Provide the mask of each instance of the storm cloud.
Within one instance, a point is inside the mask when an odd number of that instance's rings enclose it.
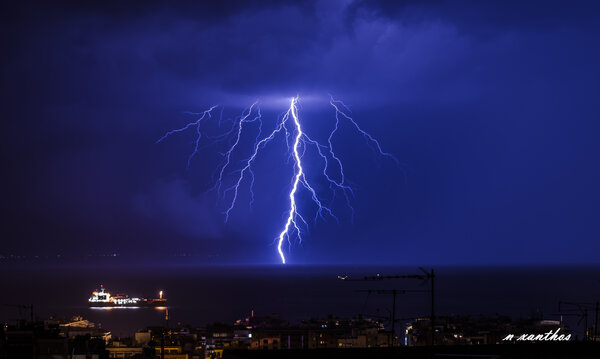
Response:
[[[153,249],[169,237],[173,252],[206,246],[227,258],[254,257],[259,261],[276,262],[270,244],[278,231],[285,203],[285,176],[257,180],[257,191],[267,195],[252,208],[243,203],[230,224],[223,223],[222,209],[207,192],[220,150],[214,146],[199,154],[186,171],[186,161],[191,149],[191,133],[157,146],[154,142],[167,131],[191,120],[183,111],[200,111],[215,103],[224,105],[230,118],[257,99],[262,99],[272,118],[284,109],[266,100],[295,96],[325,98],[329,92],[349,103],[356,119],[402,162],[401,169],[362,152],[360,139],[346,130],[338,141],[346,156],[348,174],[357,189],[355,222],[317,223],[302,246],[292,249],[297,262],[480,263],[597,262],[600,229],[594,217],[600,202],[598,156],[600,69],[598,6],[596,2],[355,1],[267,2],[63,2],[11,2],[2,5],[1,97],[3,113],[2,235],[5,253],[61,250],[88,251],[99,243],[117,251],[128,251],[146,242]],[[330,127],[331,111],[306,102],[303,108],[317,132]]]

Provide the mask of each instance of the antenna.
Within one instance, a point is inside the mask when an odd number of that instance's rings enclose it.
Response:
[[[574,316],[579,318],[579,323],[584,320],[585,327],[584,328],[584,341],[590,340],[590,337],[594,341],[598,341],[598,321],[600,305],[600,302],[596,301],[595,303],[585,302],[578,302],[558,301],[558,311],[562,318],[563,315],[568,316]],[[595,318],[593,334],[593,339],[591,330],[588,326],[588,310],[595,310]]]
[[[395,310],[396,294],[404,294],[410,292],[431,292],[431,313],[430,317],[431,325],[431,345],[435,346],[435,287],[434,283],[435,275],[433,268],[429,272],[420,266],[419,268],[423,274],[417,274],[383,275],[378,274],[374,276],[366,276],[361,279],[356,279],[359,280],[368,281],[379,280],[402,279],[417,279],[421,280],[423,284],[430,282],[430,290],[399,290],[395,289],[389,290],[361,290],[364,292],[366,291],[370,293],[385,294],[393,294],[392,332],[393,336],[395,333],[395,324],[396,320],[395,315]],[[343,274],[343,276],[338,276],[338,280],[351,281],[356,281]]]

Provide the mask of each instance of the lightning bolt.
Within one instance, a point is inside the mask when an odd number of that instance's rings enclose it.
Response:
[[[198,119],[189,123],[185,126],[181,128],[169,131],[154,143],[157,144],[161,142],[168,137],[176,133],[183,132],[192,127],[196,127],[196,138],[194,142],[195,146],[193,151],[188,158],[187,164],[187,168],[189,168],[191,160],[198,152],[200,139],[203,137],[200,131],[200,124],[202,120],[206,117],[210,118],[213,110],[218,107],[216,105],[201,113],[197,113],[185,112],[188,114],[193,115],[200,116]]]
[[[238,119],[233,121],[232,129],[212,139],[221,141],[227,138],[232,138],[226,152],[222,153],[223,159],[222,163],[217,169],[218,175],[211,190],[217,191],[217,197],[230,198],[224,212],[225,222],[229,220],[231,211],[235,208],[242,185],[245,179],[249,178],[250,206],[254,201],[254,181],[255,177],[252,166],[262,150],[280,134],[284,136],[290,159],[293,163],[293,173],[289,195],[289,207],[286,211],[287,216],[282,230],[276,240],[278,254],[282,263],[287,263],[283,248],[286,241],[290,246],[295,235],[300,243],[304,232],[308,227],[308,223],[298,210],[297,197],[302,189],[308,193],[316,208],[314,221],[327,216],[338,220],[334,213],[321,199],[307,178],[303,161],[307,148],[314,148],[322,163],[322,174],[334,195],[340,189],[344,195],[348,206],[354,216],[354,210],[351,205],[353,190],[346,182],[342,161],[334,150],[333,139],[338,132],[342,121],[348,121],[365,140],[370,147],[381,156],[387,157],[398,163],[397,159],[391,154],[383,151],[380,143],[367,132],[362,129],[352,117],[350,109],[341,101],[330,96],[329,102],[335,112],[335,125],[327,137],[327,145],[322,144],[308,136],[303,130],[298,108],[299,96],[290,99],[289,108],[279,116],[275,128],[267,135],[261,138],[263,125],[261,112],[257,101],[246,109]],[[227,171],[232,165],[232,153],[237,150],[246,124],[258,122],[258,130],[251,154],[241,162],[241,169]],[[188,167],[193,157],[198,153],[201,136],[200,126],[203,119],[208,118],[217,106],[213,106],[203,112],[193,114],[200,117],[185,126],[168,132],[155,143],[161,142],[168,137],[195,127],[196,133],[193,152],[188,158]],[[223,183],[226,177],[234,175],[233,184],[223,190]],[[337,171],[330,166],[332,160],[337,166]],[[222,123],[222,108],[218,124]]]

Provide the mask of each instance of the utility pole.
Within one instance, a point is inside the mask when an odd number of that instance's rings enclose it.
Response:
[[[418,292],[429,292],[426,290],[401,290],[395,289],[387,290],[369,289],[364,290],[358,290],[355,292],[363,292],[381,294],[392,294],[393,298],[391,318],[390,317],[391,327],[391,335],[392,337],[390,341],[392,347],[394,345],[395,331],[395,325],[397,321],[396,314],[396,300],[397,294],[402,294]]]
[[[164,351],[165,333],[165,329],[163,328],[161,335],[161,359],[164,359]]]
[[[394,294],[394,299],[392,319],[392,334],[395,334],[395,293],[404,294],[408,292],[431,292],[431,312],[430,316],[431,328],[431,345],[435,346],[435,283],[434,281],[435,277],[434,268],[429,272],[419,266],[419,268],[424,274],[394,275],[384,275],[368,276],[362,277],[364,281],[397,279],[418,279],[424,281],[430,280],[430,290],[415,290],[409,291],[405,290],[399,291],[395,289],[392,291],[397,291],[396,293],[388,291],[365,290],[369,292],[375,292],[379,294]],[[338,276],[338,279],[343,280],[347,280],[354,281],[346,276]]]
[[[561,315],[568,315],[575,316],[579,318],[579,323],[583,320],[585,320],[584,335],[584,341],[589,340],[592,335],[592,331],[588,326],[588,310],[595,310],[595,316],[593,336],[593,341],[596,341],[598,338],[598,318],[599,308],[600,302],[596,301],[595,303],[585,302],[573,302],[559,301],[558,306],[558,310]],[[564,309],[560,307],[566,306],[575,307]]]
[[[432,267],[430,275],[431,283],[431,310],[432,342],[432,346],[436,345],[435,344],[435,291],[434,281],[435,277],[434,270]]]
[[[162,330],[161,341],[161,359],[164,359],[165,357],[165,333],[168,328],[168,319],[169,321],[168,313],[168,309],[167,307],[165,314],[165,325]]]
[[[395,340],[396,336],[395,335],[396,315],[396,298],[397,292],[395,288],[393,291],[393,297],[392,316],[392,336],[390,344],[393,348],[395,345]]]
[[[596,301],[595,306],[595,316],[594,335],[594,341],[598,341],[598,319],[600,302]]]

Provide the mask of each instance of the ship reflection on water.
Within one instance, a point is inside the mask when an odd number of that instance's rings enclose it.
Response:
[[[145,325],[164,325],[164,320],[168,320],[169,313],[169,309],[167,305],[167,300],[164,296],[162,290],[158,292],[158,298],[131,297],[126,294],[119,294],[111,295],[102,285],[99,290],[94,291],[88,301],[88,317],[97,321],[100,326],[111,328],[117,336],[128,333],[130,334],[138,330]]]
[[[123,309],[145,309],[149,307],[145,306],[147,307],[133,306],[120,306],[100,307],[90,306],[90,309],[94,310],[107,311]],[[151,307],[154,309],[158,311],[163,311],[168,309],[168,307],[166,306],[159,306],[155,307]]]

